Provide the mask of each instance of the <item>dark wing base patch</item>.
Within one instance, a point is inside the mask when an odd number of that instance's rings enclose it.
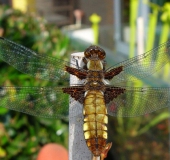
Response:
[[[84,87],[76,87],[72,86],[74,87],[62,88],[63,92],[68,94],[77,101],[79,101],[82,105],[84,102],[84,94],[85,92]]]
[[[82,79],[86,79],[87,75],[87,71],[84,70],[83,72],[80,70],[72,67],[66,66],[65,67],[65,71],[66,71],[71,74],[76,76],[77,77],[82,80]]]
[[[104,77],[106,79],[110,80],[115,76],[119,74],[119,73],[123,71],[123,66],[118,66],[120,67],[114,68],[112,69],[107,72],[105,72]]]
[[[107,87],[104,93],[105,103],[107,104],[108,103],[121,94],[125,92],[125,89],[124,88],[116,87]]]

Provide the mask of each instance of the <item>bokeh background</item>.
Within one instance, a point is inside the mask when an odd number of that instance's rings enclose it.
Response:
[[[39,53],[69,61],[70,54],[77,51],[82,51],[92,44],[97,44],[104,48],[107,53],[107,61],[109,66],[124,60],[143,53],[155,47],[164,42],[168,41],[170,34],[169,30],[170,24],[170,4],[168,0],[103,0],[48,0],[0,0],[0,36],[5,37],[15,42],[23,45]],[[169,110],[167,105],[166,108],[147,115],[132,118],[114,117],[109,117],[109,141],[113,142],[113,146],[107,157],[108,160],[166,160],[170,159],[170,135]],[[0,159],[5,160],[35,160],[39,151],[45,144],[54,142],[62,145],[68,149],[68,120],[39,118],[16,112],[0,107]],[[51,82],[39,80],[21,73],[1,60],[0,61],[0,86],[50,86]],[[169,67],[167,64],[165,69],[161,70],[161,74],[157,74],[154,79],[160,86],[168,87],[170,85],[169,80]],[[135,85],[142,86],[142,85],[153,86],[152,77],[147,84],[139,80]]]

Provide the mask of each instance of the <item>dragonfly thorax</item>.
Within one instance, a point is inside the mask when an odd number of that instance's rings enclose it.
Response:
[[[90,81],[85,84],[85,89],[86,91],[91,90],[99,90],[103,92],[105,91],[105,86],[103,82],[101,81],[91,81],[90,83]]]
[[[89,70],[95,71],[99,71],[103,70],[103,65],[101,61],[102,60],[89,60],[87,64],[88,71]]]

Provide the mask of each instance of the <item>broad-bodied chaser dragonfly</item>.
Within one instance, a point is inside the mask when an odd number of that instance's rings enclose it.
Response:
[[[170,105],[170,88],[137,87],[134,87],[130,84],[138,80],[149,76],[161,69],[166,64],[170,61],[170,42],[167,42],[150,51],[143,54],[119,63],[107,69],[106,69],[104,58],[105,60],[106,55],[104,50],[97,46],[91,46],[84,51],[84,66],[82,67],[62,60],[38,54],[27,48],[4,38],[0,38],[0,58],[21,72],[28,74],[36,78],[57,82],[60,80],[67,81],[70,74],[71,74],[82,80],[86,81],[81,85],[77,84],[59,87],[0,87],[0,105],[7,108],[32,115],[53,118],[62,118],[68,115],[69,104],[66,100],[66,95],[70,95],[75,100],[83,104],[82,112],[84,116],[84,121],[83,126],[84,136],[87,146],[95,157],[100,156],[102,160],[106,157],[108,152],[111,147],[112,143],[106,143],[108,137],[107,132],[108,115],[114,116],[129,117],[143,115],[168,106]],[[145,101],[145,103],[137,103],[141,100]],[[14,98],[17,103],[12,103]],[[159,61],[155,61],[157,57],[159,57]],[[131,100],[135,98],[133,104]]]

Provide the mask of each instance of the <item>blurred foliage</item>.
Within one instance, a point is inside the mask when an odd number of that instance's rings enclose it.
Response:
[[[93,13],[89,18],[89,19],[92,24],[93,38],[94,38],[93,42],[94,40],[94,45],[98,45],[99,35],[99,24],[101,20],[101,17],[95,13]]]
[[[151,114],[138,117],[128,118],[123,118],[121,117],[117,118],[109,117],[109,126],[108,130],[109,134],[109,142],[114,142],[108,156],[107,160],[109,160],[111,156],[113,160],[148,160],[152,159],[157,160],[163,159],[166,160],[170,159],[169,147],[169,117],[170,119],[169,109],[161,109]],[[149,18],[148,34],[146,46],[146,52],[154,47],[154,42],[159,41],[159,44],[168,41],[170,23],[169,22],[169,3],[166,3],[161,7],[153,3],[149,3],[149,4],[153,11]],[[139,7],[138,6],[139,0],[130,0],[130,32],[130,49],[129,58],[134,57],[136,33],[136,21]],[[169,63],[159,72],[159,75],[156,74],[152,76],[155,76],[158,81],[163,78],[169,85]],[[158,11],[162,13],[161,17],[162,23],[161,33],[160,38],[156,38],[156,29],[157,25]],[[132,84],[136,87],[140,87],[147,86],[149,85],[140,80],[136,80],[136,84]],[[142,104],[146,102],[141,98],[138,103],[138,106],[142,106]],[[147,95],[147,99],[151,98],[153,102],[157,103],[157,100]],[[133,107],[133,101],[137,101],[134,96],[131,100],[131,104]],[[164,69],[167,69],[167,77],[162,77],[165,73]],[[158,56],[157,61],[161,61]],[[146,105],[146,107],[151,107],[149,106]],[[145,109],[144,107],[140,109]]]
[[[0,107],[0,159],[5,160],[10,160],[14,159],[21,160],[27,160],[36,159],[37,153],[41,147],[45,144],[50,142],[59,143],[67,147],[68,145],[68,132],[67,130],[68,122],[54,119],[48,119],[29,116],[22,113],[11,111]],[[41,54],[47,54],[51,56],[68,60],[68,55],[71,51],[71,48],[69,44],[69,39],[61,34],[60,30],[56,26],[47,24],[46,20],[36,15],[32,14],[23,14],[22,12],[9,8],[6,6],[0,6],[0,36],[1,36],[23,45]],[[0,60],[0,73],[1,77],[0,81],[0,85],[11,86],[41,86],[54,85],[49,82],[36,79],[27,75],[21,73],[10,66],[4,62]]]
[[[169,151],[169,122],[168,117],[169,119],[169,113],[167,112],[168,108],[164,110],[160,110],[156,112],[151,114],[138,117],[128,118],[117,118],[109,117],[109,126],[108,130],[109,134],[109,141],[113,142],[113,147],[111,148],[110,157],[115,160],[148,160],[152,159],[157,160],[163,159],[168,160],[170,156]]]
[[[136,21],[138,13],[138,9],[139,1],[137,0],[130,0],[130,16],[129,18],[130,22],[129,26],[130,24],[130,38],[129,36],[130,40],[130,44],[129,42],[130,47],[129,52],[129,58],[130,58],[134,57],[135,49],[136,33],[137,26],[136,25]]]

